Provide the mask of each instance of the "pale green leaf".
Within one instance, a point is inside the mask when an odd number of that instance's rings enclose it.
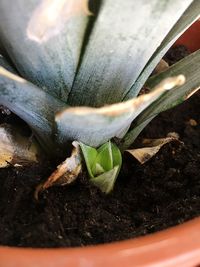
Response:
[[[113,188],[117,177],[119,172],[120,167],[119,166],[115,166],[113,169],[98,176],[92,179],[91,178],[91,182],[103,192],[107,194],[111,192]]]
[[[115,103],[121,101],[136,80],[143,69],[151,57],[165,37],[180,17],[193,1],[191,0],[148,0],[128,0],[124,1],[120,0],[104,0],[101,5],[100,12],[96,20],[81,64],[69,97],[69,104],[74,106],[85,105],[98,107],[104,104]]]
[[[98,149],[97,150],[98,155],[97,156],[95,161],[95,165],[97,164],[101,165],[104,170],[104,171],[108,171],[112,169],[113,167],[113,161],[112,150],[111,143],[109,140],[108,142],[104,144]]]
[[[86,145],[80,142],[79,143],[81,148],[86,164],[86,165],[90,178],[93,178],[94,177],[92,169],[94,165],[97,155],[98,154],[96,149],[92,147]]]
[[[127,100],[133,97],[137,96],[138,93],[158,63],[172,45],[189,26],[200,16],[200,2],[199,0],[195,0],[190,6],[184,13],[183,15],[178,21],[169,33],[146,65],[144,69],[140,75],[137,80],[128,93],[124,98],[124,100]]]
[[[171,108],[184,101],[189,97],[196,91],[200,88],[200,67],[199,69],[200,62],[200,49],[192,54],[183,59],[169,68],[168,70],[150,78],[147,83],[148,87],[152,88],[163,79],[170,76],[182,74],[186,77],[186,83],[179,87],[165,93],[156,101],[149,106],[145,111],[140,114],[132,126],[132,130],[129,131],[125,136],[121,144],[121,149],[124,150],[128,148],[134,141],[138,135],[143,129],[155,116],[161,112]]]
[[[57,0],[28,0],[0,0],[0,39],[10,56],[20,74],[28,80],[36,84],[53,95],[65,101],[66,101],[73,82],[80,55],[84,34],[87,23],[87,15],[78,13],[72,16],[73,10],[71,14],[69,8],[73,7],[73,0],[67,0],[63,1]],[[48,39],[38,43],[37,38],[32,38],[34,35],[40,39],[36,34],[42,35],[47,33]],[[76,0],[75,4],[81,2]]]
[[[94,176],[97,176],[105,172],[105,168],[104,170],[103,168],[99,163],[95,163],[97,164],[94,164],[92,172],[96,175]]]
[[[80,146],[82,150],[84,159],[85,159],[87,169],[90,177],[90,181],[99,188],[102,192],[109,193],[112,189],[113,187],[121,167],[122,163],[122,158],[121,153],[118,147],[114,144],[109,141],[97,149],[88,146],[80,142]]]
[[[107,194],[111,192],[112,191],[116,180],[119,173],[120,166],[115,166],[112,170],[105,172],[102,174],[92,179],[91,180],[92,183],[102,191],[102,192]]]
[[[56,153],[56,150],[60,150],[55,146],[54,125],[54,117],[56,112],[66,106],[65,104],[57,99],[46,93],[42,90],[36,86],[18,76],[13,74],[2,67],[0,67],[0,103],[8,108],[28,123],[44,148],[52,153]]]
[[[122,163],[122,157],[121,153],[119,149],[116,145],[112,143],[111,146],[112,144],[112,149],[113,161],[113,165],[114,167],[118,165],[119,166],[119,170],[120,170]]]
[[[94,176],[98,176],[96,175],[110,170],[114,168],[113,167],[117,166],[117,165],[121,167],[122,161],[121,153],[117,146],[109,141],[101,146],[101,147],[97,149],[98,154],[95,161],[94,168]],[[101,165],[101,169],[100,167]]]

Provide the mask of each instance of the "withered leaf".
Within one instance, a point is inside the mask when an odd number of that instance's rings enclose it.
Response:
[[[158,74],[168,69],[169,68],[169,64],[163,59],[162,58],[155,68],[153,72],[154,74]]]
[[[166,144],[173,141],[179,141],[179,137],[177,133],[169,133],[167,137],[163,138],[155,139],[144,139],[142,143],[143,143],[144,147],[135,149],[125,150],[128,152],[133,156],[142,164],[146,163],[149,160],[158,153],[159,150]]]
[[[70,184],[75,181],[82,169],[81,158],[80,150],[78,142],[74,142],[72,143],[74,147],[71,156],[64,161],[59,165],[58,165],[56,170],[50,175],[46,181],[38,185],[35,191],[35,198],[38,199],[38,197],[39,193],[52,186],[56,185],[63,186],[69,184]]]

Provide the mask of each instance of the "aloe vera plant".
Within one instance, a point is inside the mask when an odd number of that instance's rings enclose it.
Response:
[[[113,187],[121,165],[121,153],[130,146],[141,131],[157,114],[185,100],[191,92],[198,88],[200,84],[200,68],[197,67],[200,62],[200,51],[195,52],[160,74],[149,77],[153,70],[166,52],[177,39],[199,16],[200,0],[123,0],[100,0],[92,0],[88,9],[88,0],[16,0],[14,4],[12,0],[1,0],[0,5],[0,104],[6,106],[24,120],[31,128],[41,146],[52,156],[60,154],[65,154],[68,147],[74,140],[79,142],[91,180],[105,192],[109,192]],[[150,90],[149,94],[137,96],[145,83]]]

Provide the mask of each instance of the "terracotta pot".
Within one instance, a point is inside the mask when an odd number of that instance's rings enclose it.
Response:
[[[193,267],[200,264],[200,218],[197,218],[178,226],[147,236],[125,241],[112,243],[105,245],[91,246],[82,248],[50,249],[41,249],[0,247],[0,267],[100,267],[104,266],[115,267],[134,267],[138,266],[153,267]],[[200,48],[200,23],[198,20],[175,44],[184,44],[192,51],[196,50]]]
[[[179,38],[175,44],[176,45],[183,45],[187,46],[187,48],[191,51],[189,52],[193,52],[199,49],[200,49],[200,20],[198,20]]]

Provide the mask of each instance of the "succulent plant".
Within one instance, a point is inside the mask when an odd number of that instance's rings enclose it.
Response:
[[[178,38],[199,16],[200,0],[123,0],[91,0],[88,7],[88,0],[15,0],[0,0],[0,65],[0,104],[6,106],[24,120],[31,128],[41,146],[52,156],[66,153],[67,146],[75,140],[81,143],[81,148],[93,147],[93,151],[99,151],[94,148],[102,145],[118,153],[115,142],[122,152],[130,146],[141,131],[157,114],[182,102],[200,85],[200,68],[197,67],[200,62],[200,51],[195,52],[161,73],[149,77],[156,66],[166,52]],[[111,160],[110,167],[97,158],[95,162],[96,170],[87,164],[90,176],[106,173],[116,167]],[[151,93],[137,97],[145,83]],[[113,154],[108,152],[108,160]],[[121,166],[119,156],[117,166]],[[98,160],[102,163],[105,169],[99,164]],[[114,176],[118,176],[118,168]],[[83,153],[87,160],[88,155]]]

